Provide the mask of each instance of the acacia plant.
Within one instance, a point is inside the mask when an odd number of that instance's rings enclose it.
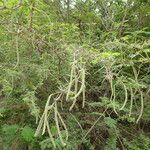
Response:
[[[150,150],[150,145],[150,61],[150,4],[149,0],[1,0],[0,3],[0,149],[9,150],[104,150]]]

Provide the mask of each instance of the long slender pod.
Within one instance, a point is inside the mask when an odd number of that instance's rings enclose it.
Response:
[[[115,85],[114,84],[113,93],[114,93],[113,98],[113,107],[114,111],[118,116],[118,112],[117,114],[115,103],[116,103],[115,99],[116,99],[115,89]]]
[[[140,92],[141,100],[141,106],[140,113],[137,120],[136,119],[136,123],[138,123],[142,116],[144,108],[144,100],[142,91],[138,91]]]
[[[52,143],[54,147],[55,149],[56,147],[56,145],[53,137],[50,129],[48,121],[46,122],[48,133],[49,135]]]
[[[75,67],[75,62],[73,62],[71,70],[70,80],[68,88],[66,98],[66,102],[68,100],[70,93],[73,82],[73,79]]]
[[[47,115],[48,111],[48,107],[52,96],[54,94],[50,94],[46,103],[44,113],[44,121],[43,128],[42,135],[45,133],[47,120],[48,119]]]
[[[129,116],[130,117],[132,113],[133,101],[133,90],[134,89],[130,88],[130,92],[131,98],[130,99],[130,103]]]
[[[66,133],[66,140],[68,140],[68,131],[67,127],[62,118],[59,112],[57,112],[58,116],[61,121]]]
[[[73,108],[76,102],[77,101],[75,101],[77,97],[81,94],[82,91],[83,93],[83,89],[85,86],[85,70],[83,68],[81,71],[81,75],[82,81],[81,82],[81,86],[78,92],[73,98],[74,99],[73,103],[70,108],[69,110],[71,111]]]
[[[125,84],[123,83],[122,83],[124,87],[125,93],[125,99],[123,104],[121,108],[119,109],[121,110],[125,107],[128,99],[128,92]]]
[[[57,129],[58,134],[61,142],[64,147],[66,144],[67,143],[64,143],[61,133],[59,126],[58,119],[58,115],[57,117],[58,113],[57,108],[57,103],[55,101],[55,108],[54,106],[55,116],[55,121]]]
[[[44,112],[39,122],[38,126],[34,135],[35,137],[38,136],[41,130],[44,120]]]

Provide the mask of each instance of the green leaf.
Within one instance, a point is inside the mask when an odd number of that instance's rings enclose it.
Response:
[[[116,122],[117,124],[116,120],[113,119],[109,117],[106,117],[104,120],[107,126],[111,128],[116,128]]]
[[[144,49],[143,51],[147,53],[149,53],[150,51],[150,49]]]
[[[45,139],[42,141],[40,143],[41,150],[44,150],[52,148],[53,146],[51,142],[50,138],[46,138],[48,139]]]
[[[34,130],[31,128],[27,126],[25,126],[22,130],[21,135],[23,139],[27,142],[29,142],[33,141],[34,137]]]
[[[14,136],[19,128],[19,126],[17,125],[4,125],[2,128],[3,133],[6,135],[13,135]]]
[[[52,126],[51,129],[52,135],[56,135],[57,133],[57,127],[56,126]]]
[[[6,111],[6,109],[4,108],[0,108],[0,117],[3,117],[3,113],[7,112]]]
[[[98,107],[103,106],[101,102],[93,102],[88,104],[93,107]]]

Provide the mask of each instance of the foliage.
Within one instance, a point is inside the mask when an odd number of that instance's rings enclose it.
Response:
[[[5,150],[45,150],[52,149],[79,150],[83,149],[92,150],[146,150],[150,149],[150,132],[149,128],[150,122],[150,103],[149,99],[150,95],[150,23],[149,19],[150,15],[149,6],[150,4],[148,0],[37,0],[2,0],[0,3],[0,140]]]
[[[23,128],[21,132],[21,135],[23,139],[27,142],[29,142],[35,139],[33,139],[34,137],[34,130],[31,128],[27,126]]]

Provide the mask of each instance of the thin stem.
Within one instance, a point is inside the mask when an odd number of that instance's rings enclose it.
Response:
[[[105,112],[106,112],[108,108],[106,108],[103,112],[101,116],[97,119],[88,131],[83,138],[84,140],[86,138],[88,134],[92,131],[94,127],[97,123],[103,116]]]

